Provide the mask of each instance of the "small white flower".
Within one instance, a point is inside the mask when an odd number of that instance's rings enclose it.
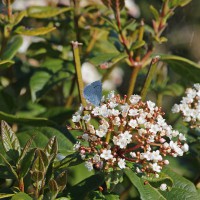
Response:
[[[135,128],[139,125],[138,124],[136,120],[131,119],[128,124],[130,127]]]
[[[73,115],[72,117],[72,121],[75,123],[79,122],[81,118],[81,116],[79,115]]]
[[[164,160],[164,164],[168,165],[169,163],[169,161],[168,160]]]
[[[160,167],[157,163],[153,163],[152,165],[151,163],[152,170],[159,173],[160,171],[161,173],[161,165]]]
[[[104,137],[106,134],[106,132],[104,130],[100,129],[101,130],[96,130],[96,135],[100,137]]]
[[[79,151],[80,146],[81,146],[79,141],[77,141],[75,145],[74,143],[73,149],[77,151],[78,149]]]
[[[115,91],[111,91],[107,96],[108,101],[109,100],[113,99],[115,95]]]
[[[119,117],[115,117],[113,121],[112,120],[113,125],[120,126],[121,122],[120,123],[120,118]]]
[[[180,106],[177,104],[175,104],[172,108],[172,110],[171,108],[172,113],[176,113],[180,112]]]
[[[187,143],[185,143],[182,147],[181,149],[185,152],[187,152],[189,149],[189,147]]]
[[[93,158],[93,161],[96,163],[100,162],[100,157],[97,153]]]
[[[112,159],[113,157],[112,153],[111,155],[111,150],[104,149],[100,156],[100,157],[105,159],[106,160]]]
[[[118,103],[110,102],[109,105],[110,108],[112,109],[116,107],[117,105],[118,107]]]
[[[93,163],[89,161],[86,161],[85,163],[85,167],[89,170],[87,171],[92,171],[93,169]]]
[[[160,190],[162,191],[166,191],[167,189],[167,185],[164,183],[160,185]]]
[[[155,107],[155,103],[150,101],[147,101],[147,105],[150,110],[153,111]]]
[[[142,172],[137,166],[136,171],[138,173],[142,173]]]
[[[138,110],[136,109],[130,109],[129,112],[129,114],[127,115],[132,116],[137,116],[138,114]]]
[[[127,103],[125,104],[122,106],[121,105],[122,112],[122,116],[125,117],[127,116],[129,109],[130,108],[128,104]]]
[[[120,169],[122,169],[126,168],[125,163],[126,165],[125,160],[126,159],[122,159],[120,158],[118,162],[118,165]]]
[[[134,152],[130,152],[131,157],[136,158],[136,153]]]
[[[129,99],[129,100],[131,103],[131,104],[135,105],[136,104],[140,101],[141,97],[138,95],[131,95]]]
[[[89,122],[91,118],[90,114],[85,114],[87,115],[84,115],[82,119],[87,123]]]
[[[181,132],[179,135],[179,140],[184,141],[186,140],[186,138]]]

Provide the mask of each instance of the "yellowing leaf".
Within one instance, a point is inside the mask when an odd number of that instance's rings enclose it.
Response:
[[[15,31],[17,34],[31,36],[43,35],[48,33],[56,29],[55,27],[43,27],[30,29],[26,29],[26,28],[22,26],[20,27]]]

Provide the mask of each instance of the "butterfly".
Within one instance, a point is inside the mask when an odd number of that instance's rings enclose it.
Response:
[[[90,84],[85,87],[83,92],[84,98],[94,105],[97,106],[99,106],[101,101],[102,95],[102,85],[101,81],[96,81]]]

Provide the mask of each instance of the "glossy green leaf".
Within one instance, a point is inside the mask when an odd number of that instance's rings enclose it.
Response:
[[[172,200],[171,199],[175,200],[186,199],[199,200],[200,198],[200,196],[194,184],[188,180],[172,171],[170,168],[166,168],[162,171],[166,174],[172,179],[174,184],[170,192],[161,192],[164,197],[168,200]]]
[[[73,9],[70,7],[61,8],[57,7],[52,7],[48,6],[50,7],[40,6],[33,6],[27,9],[29,10],[27,12],[29,17],[42,19],[47,18],[53,17],[65,12],[70,11]]]
[[[65,171],[61,173],[56,177],[56,182],[58,186],[59,190],[59,192],[63,191],[66,186],[67,182],[67,171]]]
[[[41,156],[37,155],[37,156],[34,162],[32,167],[32,171],[37,171],[35,172],[40,171],[44,173],[45,171],[45,165],[43,161]]]
[[[16,54],[18,50],[21,46],[23,42],[23,40],[21,36],[14,36],[8,43],[5,49],[0,58],[2,59],[0,60],[11,60]]]
[[[33,200],[28,194],[21,192],[20,192],[16,194],[10,199],[13,200]]]
[[[41,171],[32,171],[31,174],[31,179],[36,183],[40,182],[41,181],[45,178],[45,173]]]
[[[153,187],[149,184],[144,184],[145,181],[137,176],[132,170],[128,169],[127,170],[126,168],[125,173],[131,182],[138,190],[140,194],[140,199],[145,200],[153,200],[157,199],[162,200],[166,200],[166,199],[157,189]]]
[[[51,179],[48,184],[49,186],[50,192],[51,190],[51,194],[54,198],[56,196],[59,190],[58,191],[58,186],[55,180],[53,179]]]
[[[63,127],[63,130],[59,130],[54,128],[48,127],[42,127],[40,128],[34,128],[31,130],[24,131],[17,134],[21,144],[22,144],[23,147],[26,144],[27,140],[33,137],[33,142],[32,146],[34,147],[45,148],[45,147],[49,140],[51,138],[55,135],[58,141],[59,152],[65,155],[66,154],[70,151],[74,150],[73,149],[73,144],[72,142],[74,138],[71,135],[67,130],[66,127]]]
[[[79,164],[83,163],[83,161],[77,153],[73,153],[68,155],[66,157],[60,161],[55,163],[55,168],[64,168],[64,169],[68,167],[75,166]]]
[[[21,156],[21,147],[18,139],[16,135],[11,128],[6,122],[2,120],[1,123],[1,134],[3,146],[5,150],[8,155],[9,156],[13,159],[19,156],[20,154]]]
[[[29,139],[22,150],[22,152],[19,158],[18,163],[18,165],[25,156],[30,149],[30,147],[33,141],[33,138],[32,138],[30,139]]]
[[[32,165],[32,162],[34,158],[35,154],[35,149],[31,149],[30,151],[26,153],[26,154],[22,160],[20,164],[20,175],[19,173],[20,178],[21,178],[25,177],[28,172],[29,172]]]
[[[169,67],[173,70],[183,78],[189,80],[193,82],[199,82],[200,72],[200,65],[193,62],[185,58],[177,56],[171,55],[160,55],[160,60],[161,60],[169,65],[167,66]]]
[[[15,33],[22,35],[33,36],[44,35],[51,32],[57,28],[53,27],[44,27],[29,29],[24,28],[26,27],[21,26],[19,27],[15,30]]]
[[[55,158],[58,152],[58,144],[56,136],[53,136],[49,141],[46,146],[44,150],[44,152],[46,155],[49,161],[49,162]]]
[[[56,124],[53,121],[49,120],[46,118],[33,118],[19,117],[15,115],[5,113],[0,111],[0,120],[4,120],[11,123],[15,123],[31,125],[40,126],[51,125],[49,126],[54,125]]]
[[[43,165],[44,163],[45,171],[49,165],[49,161],[47,156],[43,150],[39,149],[36,150],[36,155],[41,158]],[[40,167],[39,169],[40,165],[38,165],[38,170],[42,171],[42,167],[40,170]]]
[[[58,71],[54,73],[54,72],[45,68],[42,68],[34,73],[34,74],[31,78],[30,82],[30,86],[32,99],[34,101],[41,98],[44,95],[51,89],[60,82],[65,81],[68,77],[69,79],[69,73],[63,70],[58,70]]]

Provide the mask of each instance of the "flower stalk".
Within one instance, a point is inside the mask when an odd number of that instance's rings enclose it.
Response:
[[[84,85],[82,78],[81,69],[81,65],[79,52],[79,48],[78,46],[82,44],[77,42],[72,41],[71,44],[72,44],[73,52],[75,66],[77,81],[78,88],[80,100],[83,106],[85,107],[86,105],[86,101],[83,95]]]

